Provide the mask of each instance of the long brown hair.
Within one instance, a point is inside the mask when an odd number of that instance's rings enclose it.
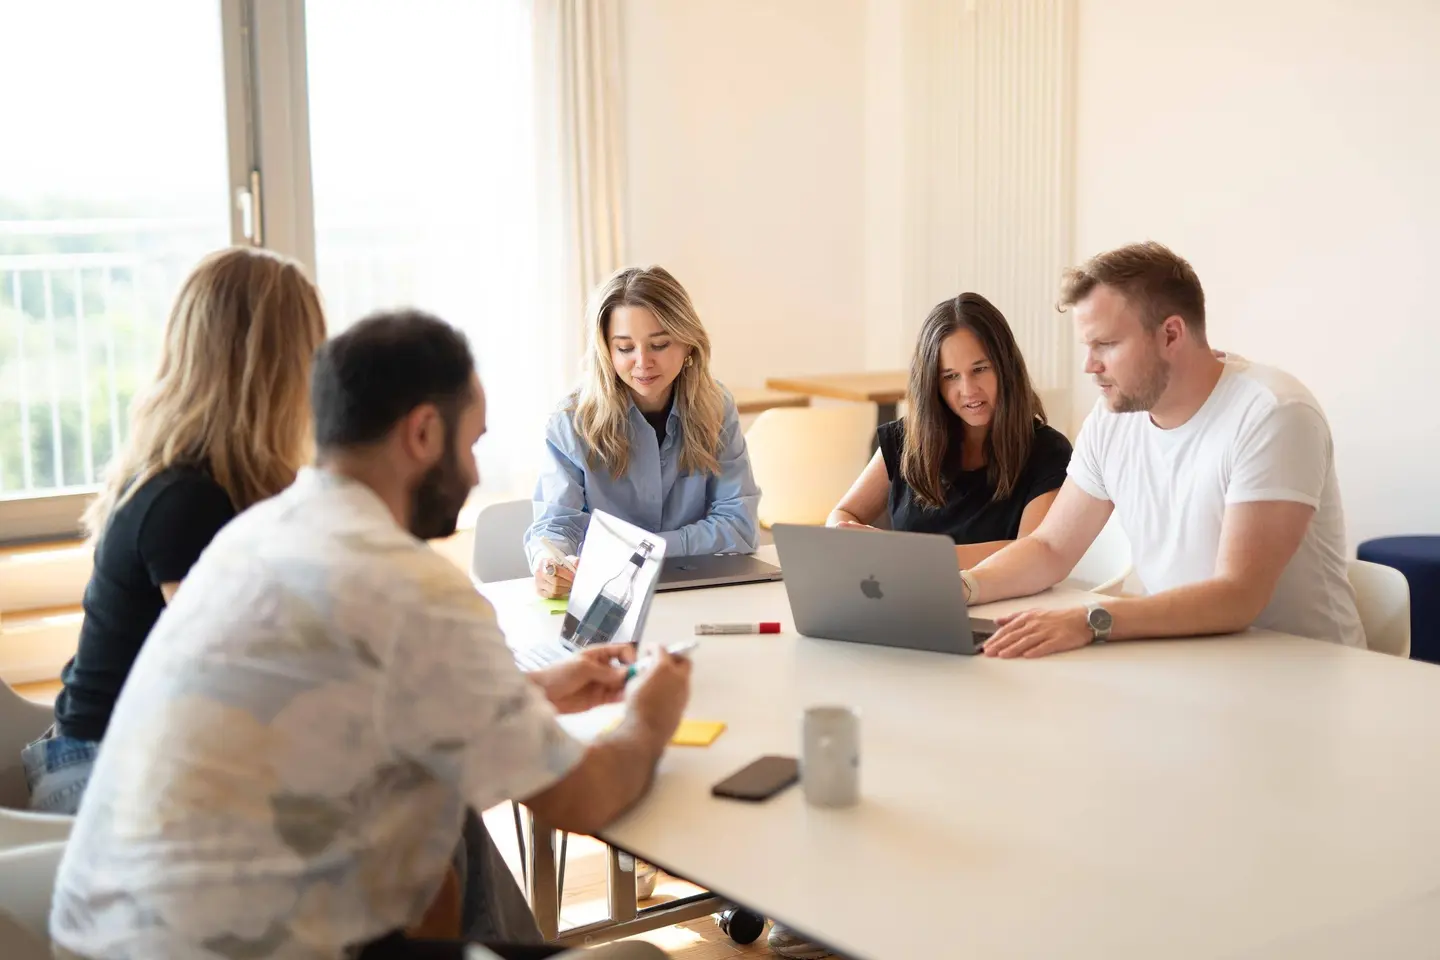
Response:
[[[680,417],[682,444],[679,465],[681,473],[719,474],[718,454],[725,413],[724,393],[709,372],[711,344],[690,297],[681,284],[661,266],[623,268],[594,290],[587,309],[588,343],[583,382],[573,401],[576,433],[589,447],[592,463],[605,466],[616,479],[628,470],[630,452],[629,417],[631,397],[612,365],[608,333],[611,314],[619,306],[645,307],[652,313],[666,334],[692,351],[673,384],[674,408]]]
[[[308,383],[312,358],[325,336],[325,323],[317,290],[297,262],[256,248],[234,247],[208,255],[184,281],[169,316],[154,384],[133,403],[128,438],[109,466],[101,492],[86,511],[82,521],[90,538],[100,537],[111,514],[128,496],[161,471],[179,464],[203,466],[229,496],[237,512],[278,493],[291,483],[312,452]]]
[[[942,398],[940,387],[940,353],[943,342],[957,331],[968,330],[976,336],[997,375],[997,396],[985,443],[988,476],[995,489],[993,500],[1005,499],[1013,493],[1032,448],[1036,423],[1046,423],[1043,405],[1029,378],[1027,368],[1009,325],[1001,312],[982,295],[967,292],[937,305],[923,322],[911,362],[907,395],[908,408],[902,454],[902,475],[923,505],[936,509],[945,503],[948,484],[943,472],[952,439],[958,443],[962,432],[954,428],[957,417]]]

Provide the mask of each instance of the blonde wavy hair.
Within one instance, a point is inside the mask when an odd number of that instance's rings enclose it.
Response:
[[[673,340],[690,348],[690,355],[674,382],[673,405],[681,421],[682,444],[679,465],[682,474],[718,474],[720,439],[725,413],[724,393],[709,371],[711,344],[692,302],[682,285],[663,266],[628,267],[615,273],[592,293],[587,309],[588,343],[582,385],[572,400],[575,431],[588,444],[592,465],[605,466],[616,479],[627,472],[630,456],[629,411],[631,400],[629,391],[613,367],[609,341],[609,322],[614,309],[620,306],[645,307]]]
[[[104,486],[81,520],[92,541],[101,535],[112,513],[149,479],[175,465],[203,465],[229,496],[237,512],[278,493],[292,483],[299,468],[311,458],[313,445],[308,389],[312,357],[325,338],[325,323],[318,292],[297,262],[260,249],[239,246],[215,252],[203,259],[181,286],[168,320],[154,384],[133,402],[127,439],[107,469]]]

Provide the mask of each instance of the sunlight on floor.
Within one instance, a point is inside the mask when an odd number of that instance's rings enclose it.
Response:
[[[653,944],[668,952],[674,952],[693,947],[706,942],[704,938],[694,931],[682,926],[673,926],[649,932],[631,939],[644,940]]]

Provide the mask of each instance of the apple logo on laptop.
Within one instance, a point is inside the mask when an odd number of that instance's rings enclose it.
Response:
[[[866,580],[862,580],[860,585],[862,593],[868,598],[873,599],[883,599],[883,594],[880,583],[872,573]]]

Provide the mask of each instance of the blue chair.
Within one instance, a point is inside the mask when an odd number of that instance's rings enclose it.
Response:
[[[1358,559],[1384,565],[1398,570],[1405,576],[1409,586],[1411,627],[1411,659],[1440,664],[1440,535],[1426,536],[1403,536],[1379,538],[1363,542],[1357,550]]]

